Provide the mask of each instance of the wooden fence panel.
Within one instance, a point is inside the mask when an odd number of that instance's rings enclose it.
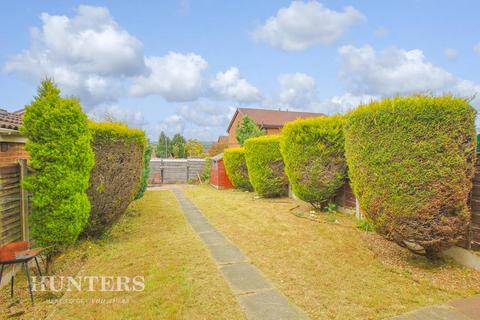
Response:
[[[6,244],[12,242],[22,240],[23,236],[22,214],[21,187],[20,183],[21,179],[20,164],[13,164],[15,165],[0,166],[0,245]]]
[[[153,185],[173,183],[187,183],[191,179],[196,179],[198,175],[202,175],[205,164],[205,159],[156,159],[150,161],[150,169],[149,184]]]

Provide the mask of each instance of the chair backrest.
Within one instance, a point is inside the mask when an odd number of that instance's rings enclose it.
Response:
[[[19,251],[23,251],[28,249],[29,247],[29,242],[27,241],[16,241],[18,242],[13,242],[0,247],[0,249],[4,249],[16,252]]]
[[[10,243],[8,244],[0,247],[0,262],[9,261],[13,261],[16,257],[16,253],[22,251],[29,249],[29,245],[28,241],[19,241],[17,242]]]

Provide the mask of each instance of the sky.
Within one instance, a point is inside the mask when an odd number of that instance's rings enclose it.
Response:
[[[53,78],[65,96],[78,96],[86,113],[94,120],[112,118],[143,129],[154,142],[162,130],[170,135],[181,133],[188,138],[210,141],[225,133],[228,123],[236,108],[247,107],[312,111],[327,114],[343,113],[362,103],[384,97],[416,93],[449,94],[471,98],[473,107],[480,108],[480,55],[480,2],[463,0],[333,1],[251,1],[244,0],[86,1],[46,0],[42,1],[4,1],[0,6],[0,108],[12,111],[20,109],[31,102],[42,79]]]

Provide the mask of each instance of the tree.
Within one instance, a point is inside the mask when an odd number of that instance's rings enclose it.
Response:
[[[189,139],[186,144],[185,149],[185,150],[187,157],[191,158],[196,157],[200,157],[202,156],[204,152],[204,148],[203,144],[199,141],[195,139]]]
[[[27,138],[26,149],[30,156],[29,164],[34,170],[34,174],[26,177],[23,183],[24,187],[32,192],[31,234],[37,246],[53,246],[52,251],[58,251],[75,242],[78,236],[86,225],[90,214],[90,204],[86,191],[88,187],[91,170],[94,164],[94,157],[91,145],[92,137],[87,125],[87,116],[83,113],[78,99],[65,99],[60,96],[60,91],[51,80],[44,80],[38,90],[38,94],[32,103],[26,107],[22,132]]]
[[[171,156],[172,152],[172,146],[170,138],[162,131],[160,134],[157,146],[155,152],[157,157],[160,158],[167,158]]]
[[[142,198],[147,188],[148,184],[148,179],[150,172],[150,161],[152,150],[152,148],[149,142],[147,142],[144,152],[143,158],[143,162],[142,173],[139,189],[135,197],[136,200]]]
[[[212,157],[223,152],[228,146],[228,145],[224,143],[219,143],[217,142],[213,144],[208,151],[208,155]]]
[[[185,150],[186,141],[184,137],[180,134],[176,133],[172,139],[171,143],[172,153],[175,159],[176,158],[184,158],[186,157]]]
[[[257,137],[265,135],[265,132],[258,127],[253,121],[250,117],[246,116],[242,118],[242,122],[238,123],[236,130],[236,137],[238,142],[242,147],[244,144],[245,140],[249,139],[247,138]]]

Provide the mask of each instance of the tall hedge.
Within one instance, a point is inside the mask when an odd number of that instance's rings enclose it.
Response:
[[[94,163],[91,142],[92,138],[87,126],[87,117],[83,112],[77,99],[65,99],[60,96],[60,91],[51,80],[45,80],[40,87],[34,101],[26,107],[26,111],[23,121],[22,133],[27,137],[26,149],[30,156],[29,165],[34,169],[34,173],[26,178],[23,183],[25,188],[31,191],[32,197],[32,210],[30,218],[31,234],[37,246],[54,246],[54,250],[57,251],[75,242],[78,236],[85,226],[90,212],[90,205],[86,192],[89,182],[90,172]]]
[[[150,163],[152,151],[152,147],[148,142],[144,150],[143,159],[142,175],[141,173],[139,189],[136,194],[135,196],[135,200],[142,198],[147,188],[148,184],[148,180],[150,172]]]
[[[280,136],[271,135],[247,139],[244,144],[246,150],[245,154],[249,178],[254,190],[260,195],[266,197],[278,197],[288,195],[288,180],[284,170],[284,164],[280,150]]]
[[[344,119],[340,116],[325,117],[300,119],[287,123],[282,131],[281,150],[285,164],[286,172],[295,195],[317,208],[322,208],[332,199],[340,187],[344,184],[347,173],[344,145],[343,125]]]
[[[92,144],[95,155],[95,165],[92,171],[89,188],[87,192],[91,203],[91,211],[86,233],[95,236],[100,234],[124,213],[129,204],[133,201],[138,190],[142,175],[144,150],[146,146],[146,139],[143,131],[139,129],[133,129],[118,123],[97,123],[91,122],[89,125],[93,138]]]
[[[229,178],[235,188],[237,188],[251,191],[253,188],[249,180],[247,166],[245,156],[245,148],[230,148],[224,150],[223,158],[225,167]]]
[[[361,207],[377,230],[401,245],[419,253],[430,257],[434,256],[441,250],[456,243],[465,235],[469,218],[467,202],[474,170],[476,140],[474,123],[475,111],[466,100],[449,96],[439,97],[416,96],[393,98],[371,103],[349,113],[345,126],[346,154],[352,185]]]

